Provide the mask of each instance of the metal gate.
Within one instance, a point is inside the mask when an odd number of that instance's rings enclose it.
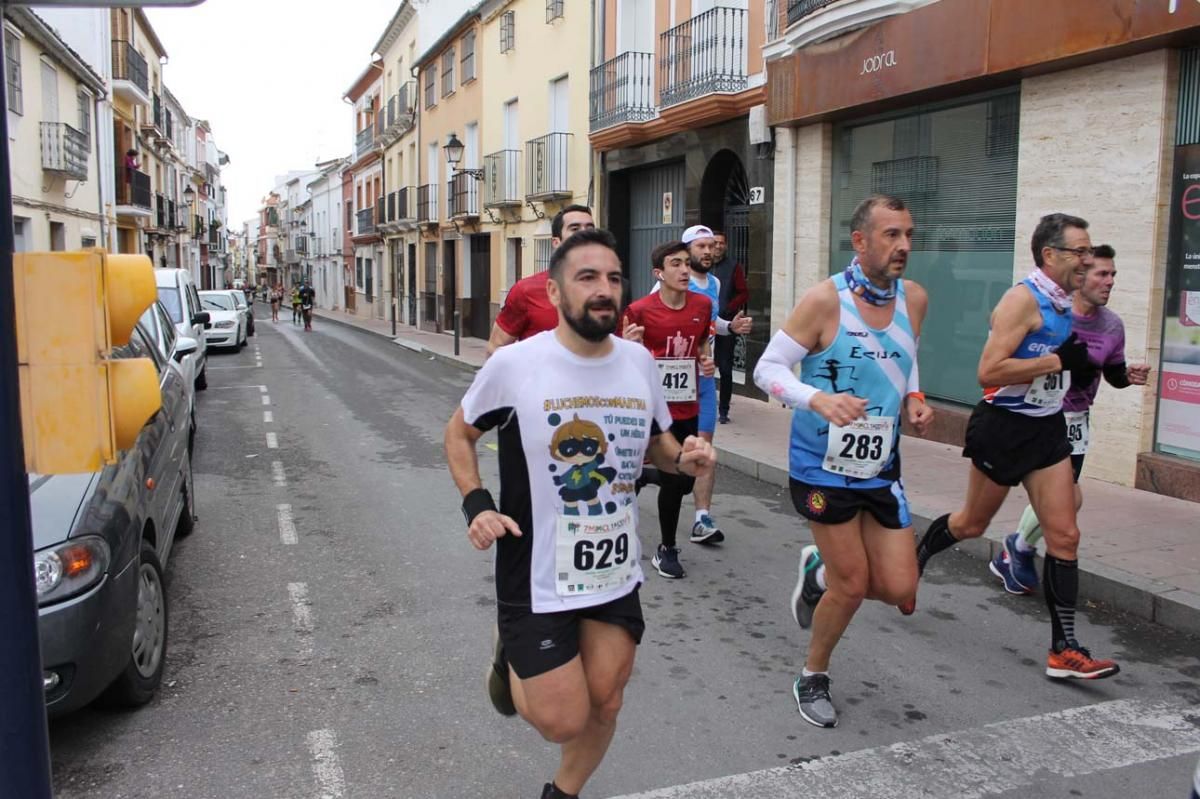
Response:
[[[631,299],[637,299],[648,294],[655,283],[649,255],[657,245],[681,237],[684,228],[685,178],[685,163],[676,163],[640,170],[630,176],[629,184],[630,218],[629,267]]]

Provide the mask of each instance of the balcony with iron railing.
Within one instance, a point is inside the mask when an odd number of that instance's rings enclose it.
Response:
[[[486,155],[484,159],[483,203],[486,208],[518,207],[525,203],[519,192],[519,150],[503,150]]]
[[[371,206],[356,211],[356,229],[355,236],[361,236],[373,235],[376,232],[375,207]]]
[[[64,123],[58,122],[40,122],[42,169],[71,180],[84,181],[88,180],[88,167],[90,143],[87,135]]]
[[[437,189],[437,184],[425,184],[417,188],[417,205],[416,210],[418,223],[433,223],[438,221],[439,217]]]
[[[308,235],[301,235],[296,238],[295,244],[296,252],[303,257],[309,254]]]
[[[690,19],[661,34],[659,46],[659,70],[660,104],[665,107],[713,93],[739,92],[747,88],[747,30],[745,9],[718,7]]]
[[[804,18],[831,5],[839,0],[787,0],[787,25],[790,26],[795,23]]]
[[[654,118],[658,112],[654,94],[654,57],[652,53],[626,52],[590,70],[590,130],[595,131],[625,122],[641,122]]]
[[[170,220],[168,203],[165,196],[161,194],[155,194],[155,200],[154,227],[163,230],[168,229]]]
[[[151,106],[148,110],[142,124],[142,129],[147,133],[157,138],[162,138],[164,129],[163,120],[163,108],[160,94],[151,94]]]
[[[479,181],[469,173],[464,172],[456,174],[447,182],[448,188],[448,216],[455,219],[478,218],[480,213],[479,206]]]
[[[116,194],[119,215],[149,216],[152,206],[152,199],[151,180],[149,175],[138,170],[129,170],[125,169],[118,182]]]
[[[379,117],[382,122],[380,133],[384,146],[389,145],[414,127],[415,123],[415,108],[418,96],[417,84],[415,80],[407,82],[400,87],[399,91],[388,100],[381,109]]]
[[[400,188],[394,193],[396,197],[395,222],[399,225],[411,225],[417,221],[417,188],[412,186]]]
[[[167,226],[174,231],[179,231],[183,226],[179,214],[179,210],[176,202],[172,200],[167,200]]]
[[[568,171],[572,133],[554,132],[526,142],[526,168],[525,199],[531,201],[544,201],[567,198],[573,195],[569,182]]]
[[[149,68],[146,60],[136,49],[131,42],[115,38],[112,42],[113,66],[113,93],[132,102],[140,103],[147,106],[151,104],[149,84]]]
[[[362,129],[356,134],[356,158],[361,158],[373,150],[375,145],[376,137],[376,132],[374,123],[372,122]]]
[[[208,231],[208,242],[210,250],[219,252],[222,248],[222,240],[219,228],[211,225]]]

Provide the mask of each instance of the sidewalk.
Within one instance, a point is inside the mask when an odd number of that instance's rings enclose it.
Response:
[[[1080,592],[1082,599],[1106,603],[1114,608],[1177,630],[1200,635],[1200,505],[1083,477],[1081,484],[1085,502],[1078,521],[1083,534],[1080,550]],[[785,488],[788,483],[786,442],[791,413],[779,405],[733,396],[729,425],[720,425],[715,438],[721,465]],[[905,487],[919,534],[937,516],[957,509],[965,495],[968,470],[959,448],[905,436],[902,442]],[[400,345],[462,368],[477,369],[487,353],[484,341],[462,337],[459,356],[454,354],[454,336],[421,331],[406,325],[397,325],[398,337],[392,338],[390,322],[362,319],[340,312],[317,310],[316,316],[382,334]],[[1025,490],[1016,487],[1009,496],[984,538],[961,543],[960,549],[979,558],[983,570],[1005,535],[1014,530],[1026,503]]]

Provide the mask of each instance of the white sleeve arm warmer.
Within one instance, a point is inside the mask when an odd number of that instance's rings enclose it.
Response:
[[[716,334],[722,336],[727,336],[731,334],[730,326],[730,322],[718,316],[715,321]]]
[[[783,330],[779,330],[774,335],[758,361],[754,371],[754,380],[757,386],[773,398],[791,407],[808,410],[812,397],[821,392],[814,387],[801,382],[796,376],[793,370],[796,365],[800,363],[809,351],[797,342]]]

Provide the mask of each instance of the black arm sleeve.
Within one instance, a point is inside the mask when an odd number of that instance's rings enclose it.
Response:
[[[1103,367],[1102,372],[1105,379],[1109,384],[1118,389],[1127,387],[1131,384],[1128,377],[1126,363],[1122,362],[1120,363],[1107,365]]]

